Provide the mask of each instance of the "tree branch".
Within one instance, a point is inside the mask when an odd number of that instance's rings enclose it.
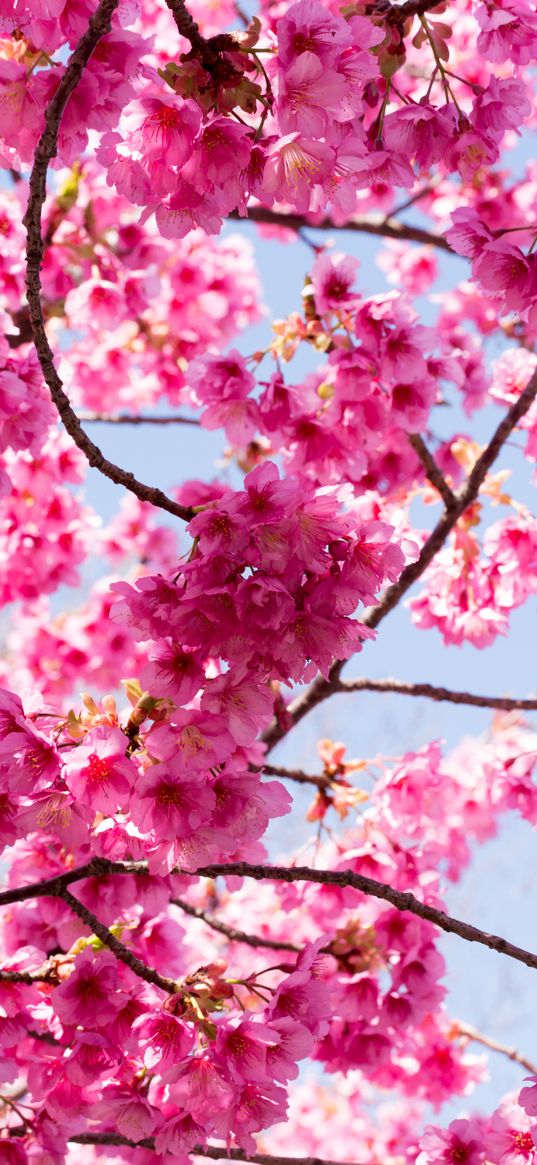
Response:
[[[505,697],[484,696],[461,691],[456,691],[426,683],[409,683],[389,678],[376,680],[358,678],[348,681],[339,680],[334,691],[345,692],[366,691],[395,693],[413,697],[425,697],[437,702],[442,702],[508,711],[537,711],[537,698],[521,699]]]
[[[251,1162],[255,1165],[360,1165],[356,1162],[347,1162],[329,1161],[315,1157],[291,1157],[261,1153],[251,1153],[238,1149],[229,1148],[223,1146],[196,1146],[189,1150],[188,1156],[200,1156],[216,1160],[228,1160],[243,1162]],[[147,1138],[136,1143],[119,1134],[111,1133],[81,1133],[67,1137],[70,1143],[103,1145],[121,1145],[154,1149],[154,1138]],[[366,1165],[375,1165],[375,1162],[368,1161]]]
[[[469,1025],[456,1021],[454,1025],[457,1033],[465,1037],[469,1040],[480,1044],[489,1049],[497,1052],[505,1056],[512,1061],[518,1064],[533,1075],[537,1076],[537,1066],[515,1049],[501,1043],[486,1035]]]
[[[88,423],[126,424],[133,425],[151,424],[156,425],[181,424],[195,426],[200,426],[199,419],[186,417],[179,415],[149,416],[130,414],[124,414],[110,415],[94,412],[89,412],[77,415],[79,420]]]
[[[203,922],[213,930],[225,936],[231,941],[248,945],[254,948],[265,948],[275,950],[284,950],[299,953],[302,947],[292,943],[268,939],[237,929],[217,919],[213,916],[181,899],[173,898],[170,903],[177,906],[186,914]]]
[[[305,215],[301,215],[290,212],[277,211],[261,206],[248,206],[246,221],[286,227],[298,232],[305,228],[323,231],[345,231],[430,245],[449,253],[454,254],[453,250],[445,238],[423,228],[400,222],[389,216],[385,218],[381,215],[375,216],[354,217],[340,224],[334,222],[328,216],[316,221]],[[227,217],[234,220],[245,221],[243,217],[236,210]]]
[[[23,983],[29,985],[39,982],[46,982],[56,984],[59,982],[56,963],[54,959],[49,959],[41,967],[34,971],[20,971],[0,969],[0,983],[4,982],[9,983]]]
[[[465,511],[475,500],[490,468],[496,459],[509,435],[529,409],[537,394],[537,369],[520,396],[510,407],[474,466],[465,483],[455,495],[456,505],[446,509],[424,544],[416,561],[408,564],[402,572],[397,582],[388,587],[378,603],[365,612],[362,622],[366,627],[375,629],[396,606],[414,583],[419,579],[445,542],[449,534]],[[261,738],[267,746],[267,755],[306,714],[339,689],[340,675],[345,661],[335,661],[327,679],[319,675],[305,691],[289,704],[286,710],[286,722],[274,720]]]
[[[34,343],[44,377],[60,417],[67,431],[90,465],[114,482],[123,486],[138,497],[187,521],[193,516],[191,510],[175,502],[159,489],[142,483],[131,473],[110,462],[84,431],[64,391],[62,382],[55,367],[53,354],[46,333],[42,308],[40,271],[44,252],[41,215],[46,195],[46,179],[50,161],[57,155],[57,141],[62,115],[69,98],[79,82],[83,71],[100,40],[110,30],[112,17],[119,0],[102,0],[89,22],[88,28],[72,54],[61,81],[45,112],[45,128],[36,148],[30,182],[30,194],[24,221],[27,230],[26,281],[29,315]]]
[[[413,913],[449,933],[453,933],[469,942],[476,942],[537,970],[537,955],[513,944],[504,938],[492,934],[447,914],[439,909],[418,900],[411,892],[403,892],[369,877],[349,871],[320,870],[307,867],[282,867],[242,862],[210,864],[193,871],[178,868],[171,872],[188,877],[205,877],[234,876],[247,877],[257,880],[281,881],[286,883],[303,882],[353,888],[362,893],[388,902],[398,910]],[[109,934],[115,945],[119,941],[76,899],[64,889],[65,885],[90,876],[89,870],[93,862],[63,875],[5,892],[0,897],[0,905],[42,896],[55,896],[76,904],[76,912],[92,927],[96,922],[103,934],[102,942]],[[96,859],[91,876],[148,874],[147,862],[122,863]],[[123,952],[123,944],[118,943]]]
[[[457,498],[449,486],[427,446],[419,434],[410,434],[408,438],[409,442],[419,459],[424,469],[429,482],[433,485],[443,499],[447,512],[457,506]]]
[[[220,52],[238,47],[229,34],[221,34],[208,38],[203,37],[198,25],[188,11],[183,0],[166,0],[166,4],[173,16],[177,28],[181,36],[190,42],[193,55],[197,57],[209,72],[218,71],[220,60]]]
[[[72,884],[87,878],[105,876],[115,873],[120,874],[147,874],[147,862],[136,862],[116,863],[100,858],[94,858],[84,865],[47,879],[43,879],[36,883],[27,884],[0,892],[0,906],[7,905],[32,899],[36,897],[61,897],[63,890]]]
[[[294,781],[295,783],[312,785],[316,786],[319,790],[325,790],[333,784],[338,784],[337,777],[332,778],[324,774],[311,774],[299,769],[291,769],[281,766],[263,765],[262,772],[263,775],[277,776],[286,779]]]
[[[58,895],[93,933],[113,952],[118,959],[126,965],[139,977],[146,981],[155,985],[170,994],[175,994],[178,990],[178,984],[173,980],[160,975],[158,971],[148,966],[130,950],[82,903],[71,894],[68,889],[63,889]]]

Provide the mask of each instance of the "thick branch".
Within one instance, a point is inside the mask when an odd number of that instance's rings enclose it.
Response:
[[[476,942],[533,968],[537,968],[537,955],[515,945],[502,937],[493,935],[416,899],[410,892],[403,892],[369,877],[349,871],[320,870],[307,867],[282,867],[235,862],[202,866],[195,871],[178,868],[174,872],[189,877],[203,877],[236,876],[289,883],[302,882],[353,888],[365,894],[388,902],[400,911],[408,911],[432,923],[448,933],[454,933],[469,942]],[[53,879],[49,879],[0,894],[0,905],[42,896],[56,896],[70,901],[72,897],[63,887],[88,876],[131,875],[148,874],[147,862],[120,863],[97,858],[94,862]],[[78,900],[73,899],[78,914],[92,927],[96,922],[103,932],[109,933]],[[105,942],[105,938],[95,929],[96,934]]]
[[[186,417],[179,415],[149,416],[130,414],[123,414],[111,415],[94,412],[89,412],[79,415],[78,419],[86,423],[126,424],[131,425],[138,425],[147,424],[158,425],[181,424],[195,426],[199,427],[200,423],[198,419]]]
[[[424,469],[429,482],[434,486],[442,498],[444,502],[446,510],[449,511],[457,506],[457,498],[449,486],[434,459],[427,446],[419,434],[411,434],[408,439],[410,444],[418,457]]]
[[[66,889],[64,890],[58,895],[93,933],[114,953],[117,958],[131,969],[137,976],[150,983],[154,984],[169,994],[175,994],[178,989],[177,983],[173,980],[160,975],[156,970],[148,966],[130,950],[84,905]]]
[[[213,916],[181,899],[174,898],[169,901],[178,907],[186,914],[203,922],[213,930],[225,936],[231,941],[248,945],[254,948],[263,948],[275,950],[284,950],[292,952],[299,952],[302,947],[289,942],[273,940],[242,931],[217,919]]]
[[[410,588],[421,576],[433,560],[459,519],[475,500],[488,472],[510,434],[529,409],[537,394],[537,369],[518,399],[512,404],[481,455],[476,462],[464,485],[456,494],[456,505],[446,509],[424,544],[416,561],[407,565],[396,583],[387,588],[378,604],[367,610],[361,622],[374,630],[397,605]],[[321,676],[314,680],[308,689],[288,705],[285,724],[275,720],[262,737],[268,752],[306,715],[319,704],[338,690],[343,661],[335,661],[327,679]]]
[[[454,1026],[456,1027],[457,1033],[465,1037],[470,1041],[478,1043],[491,1050],[498,1052],[519,1065],[528,1071],[533,1075],[537,1076],[537,1066],[530,1060],[524,1056],[515,1049],[503,1044],[480,1032],[471,1026],[457,1021]]]
[[[187,521],[193,516],[191,510],[175,502],[159,489],[142,483],[131,473],[110,462],[84,431],[64,391],[62,382],[55,368],[54,359],[46,333],[42,308],[40,271],[44,252],[41,215],[46,195],[46,181],[48,166],[57,153],[57,139],[63,111],[100,39],[110,30],[112,17],[119,0],[101,0],[98,9],[90,19],[88,29],[79,42],[71,57],[61,81],[45,112],[45,129],[36,148],[30,182],[30,194],[24,222],[27,229],[26,280],[29,315],[34,343],[44,377],[63,424],[77,446],[84,454],[90,465],[114,482],[123,486],[138,497]]]
[[[479,695],[461,691],[456,691],[426,683],[408,683],[390,678],[376,680],[359,678],[347,681],[340,680],[334,690],[341,692],[369,691],[378,692],[390,692],[415,697],[425,697],[437,702],[442,702],[508,711],[537,711],[537,698],[522,699]]]
[[[316,221],[305,215],[301,215],[290,212],[277,211],[261,206],[248,206],[247,219],[255,223],[263,223],[286,227],[298,231],[305,228],[323,231],[347,231],[353,233],[359,233],[434,246],[452,254],[452,249],[444,237],[419,227],[402,223],[391,217],[375,216],[354,217],[341,224],[335,223],[328,216]],[[244,221],[243,217],[236,212],[232,212],[229,218]]]
[[[40,967],[34,971],[20,971],[0,969],[0,983],[23,983],[29,985],[39,982],[46,982],[58,984],[58,977],[57,966],[55,960],[49,960]]]
[[[239,1149],[229,1149],[224,1146],[195,1146],[189,1152],[189,1156],[199,1156],[217,1160],[227,1159],[242,1162],[251,1162],[255,1165],[360,1165],[356,1162],[347,1162],[329,1161],[314,1157],[290,1157],[261,1153],[249,1153]],[[121,1145],[154,1149],[154,1138],[147,1138],[136,1143],[119,1134],[111,1133],[84,1133],[67,1137],[70,1143],[104,1145]],[[373,1161],[366,1165],[376,1165]]]
[[[124,874],[147,874],[147,866],[146,862],[116,863],[100,858],[95,858],[84,865],[47,879],[43,879],[39,882],[25,885],[0,892],[0,906],[32,899],[36,897],[59,897],[68,886],[86,878],[105,876],[113,873]]]

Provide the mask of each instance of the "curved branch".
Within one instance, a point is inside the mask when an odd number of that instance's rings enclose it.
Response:
[[[511,1048],[480,1032],[476,1029],[469,1025],[456,1021],[454,1025],[456,1029],[457,1033],[465,1037],[470,1041],[478,1043],[491,1050],[498,1052],[519,1065],[528,1071],[533,1075],[537,1076],[537,1065],[520,1053],[515,1048]]]
[[[97,936],[105,946],[109,948],[119,960],[127,966],[139,977],[146,981],[155,985],[170,994],[175,994],[178,990],[178,985],[175,981],[160,975],[155,969],[148,966],[130,950],[82,903],[71,894],[66,888],[58,896],[89,928],[91,932]]]
[[[159,489],[141,482],[131,473],[109,461],[84,431],[63,388],[63,383],[57,372],[52,351],[46,333],[42,308],[40,271],[44,252],[41,216],[46,196],[46,179],[50,161],[57,155],[57,139],[63,111],[100,39],[110,31],[112,17],[119,0],[102,0],[89,22],[88,28],[72,54],[61,81],[45,112],[45,128],[36,148],[30,182],[30,194],[24,221],[27,231],[26,282],[30,324],[34,343],[45,381],[65,428],[90,465],[115,483],[123,486],[138,497],[187,521],[194,515],[191,510],[175,502]]]
[[[322,231],[347,231],[353,233],[363,233],[374,236],[419,243],[425,245],[430,245],[454,255],[453,250],[445,238],[423,228],[403,223],[389,216],[385,218],[381,215],[375,216],[354,217],[340,224],[336,223],[328,216],[316,221],[305,215],[273,210],[263,206],[248,206],[246,221],[279,226],[294,229],[297,233],[304,228]],[[245,221],[245,217],[234,211],[228,217],[234,220]]]
[[[248,945],[254,948],[263,948],[275,950],[284,950],[296,953],[300,952],[301,947],[293,943],[268,939],[263,937],[242,931],[215,918],[200,908],[195,907],[182,899],[174,898],[169,902],[177,906],[186,914],[203,922],[213,930],[225,936],[231,941]]]
[[[447,914],[443,911],[419,900],[411,892],[404,892],[366,876],[349,871],[320,870],[308,867],[282,867],[242,862],[207,864],[194,871],[177,868],[172,872],[188,877],[200,877],[239,876],[259,880],[280,881],[288,883],[301,882],[352,888],[364,894],[388,902],[398,910],[413,913],[448,933],[453,933],[469,942],[476,942],[537,970],[537,955],[506,940]],[[88,870],[94,863],[89,864],[53,879],[49,879],[0,894],[0,905],[42,896],[73,897],[63,889],[65,885],[90,876]],[[96,858],[91,874],[96,876],[148,874],[147,862],[114,862]],[[78,900],[73,898],[78,913],[83,910],[90,926],[96,922],[103,932],[110,934]],[[111,935],[114,944],[119,942]]]
[[[365,612],[361,623],[374,630],[396,606],[414,583],[419,579],[444,544],[449,534],[466,510],[475,500],[488,472],[510,434],[529,409],[537,395],[537,369],[520,396],[510,407],[474,466],[465,483],[455,495],[457,505],[446,509],[424,544],[416,561],[409,563],[402,572],[397,582],[387,588],[380,601]],[[341,671],[346,661],[336,661],[331,667],[328,679],[319,675],[309,688],[287,706],[285,722],[275,720],[261,737],[267,747],[267,754],[306,714],[339,689]]]
[[[389,678],[376,680],[358,678],[347,681],[340,680],[334,690],[341,692],[369,691],[378,692],[389,692],[414,697],[425,697],[437,702],[447,702],[455,704],[509,711],[537,711],[537,698],[520,699],[507,697],[484,696],[461,691],[456,691],[426,683],[409,683]]]

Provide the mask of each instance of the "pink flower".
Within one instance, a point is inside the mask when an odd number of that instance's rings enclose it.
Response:
[[[159,165],[164,164],[180,167],[189,157],[201,124],[201,112],[199,107],[194,101],[181,99],[178,95],[168,99],[163,95],[159,98],[147,97],[131,102],[123,112],[121,119],[121,130],[129,144],[140,152],[144,159],[154,159]]]
[[[214,794],[201,777],[190,776],[172,771],[167,764],[155,764],[149,766],[144,775],[138,778],[129,809],[132,820],[144,834],[152,830],[158,839],[171,841],[192,837],[200,826],[210,820],[215,801]]]
[[[204,1144],[206,1137],[206,1131],[203,1123],[199,1123],[188,1113],[182,1113],[177,1116],[167,1117],[163,1126],[157,1133],[155,1137],[155,1152],[162,1155],[171,1154],[182,1160],[196,1145]]]
[[[237,676],[230,671],[208,682],[201,703],[202,709],[224,716],[234,741],[243,746],[251,744],[260,730],[269,725],[273,712],[273,696],[267,684],[255,683],[249,675]]]
[[[483,4],[477,8],[476,15],[481,31],[477,40],[477,51],[487,59],[496,62],[513,61],[519,64],[528,64],[534,57],[537,47],[537,21],[534,11],[525,0],[501,0],[493,5]]]
[[[290,65],[304,53],[315,53],[324,66],[332,65],[340,53],[351,45],[352,39],[347,22],[334,14],[318,0],[301,0],[288,8],[284,16],[277,21],[276,29],[278,44],[278,59],[284,67]]]
[[[202,657],[199,652],[185,649],[167,638],[155,647],[148,663],[141,669],[140,677],[143,687],[150,691],[152,695],[159,697],[167,695],[173,699],[179,706],[187,704],[201,687],[204,679],[204,671],[202,665]]]
[[[233,748],[233,739],[226,726],[222,713],[213,715],[195,710],[177,710],[173,715],[173,721],[168,724],[154,727],[146,738],[148,750],[151,754],[161,760],[168,761],[175,771],[203,771],[220,764],[228,757]]]
[[[150,1071],[156,1070],[163,1078],[172,1079],[177,1067],[191,1052],[195,1042],[195,1033],[193,1028],[188,1026],[169,1012],[163,1010],[155,1012],[142,1014],[135,1020],[132,1030],[138,1044],[143,1049],[143,1062]]]
[[[287,201],[299,214],[310,209],[317,186],[323,186],[331,177],[333,162],[333,150],[326,144],[301,137],[300,133],[292,133],[280,138],[267,149],[266,162],[261,185],[263,195],[269,202],[278,201]]]
[[[194,391],[196,404],[202,404],[218,402],[224,399],[243,399],[248,396],[255,383],[254,377],[248,372],[244,357],[236,349],[231,349],[225,356],[209,355],[198,357],[191,362],[188,369],[188,384]]]
[[[266,1015],[270,1023],[284,1018],[288,1018],[303,1026],[313,1035],[321,1034],[326,1026],[326,1021],[330,1013],[329,1001],[326,986],[321,980],[320,975],[324,959],[318,955],[318,949],[325,942],[322,938],[314,943],[308,943],[298,957],[295,970],[279,984],[266,1011]]]
[[[521,1106],[514,1098],[506,1098],[492,1117],[485,1138],[486,1154],[500,1165],[524,1165],[535,1160],[536,1144],[535,1126]]]
[[[537,1076],[531,1076],[525,1078],[529,1083],[524,1086],[520,1091],[518,1098],[519,1104],[530,1117],[537,1117]]]
[[[64,765],[65,782],[75,798],[94,809],[106,813],[113,813],[125,806],[137,775],[137,770],[133,764],[125,755],[127,744],[127,739],[120,730],[103,725],[88,732],[83,744],[73,749],[73,755]]]
[[[478,1122],[463,1119],[453,1121],[446,1131],[429,1125],[419,1143],[420,1151],[416,1160],[416,1165],[480,1165],[484,1157],[484,1146],[482,1142],[481,1130]]]
[[[330,311],[334,312],[352,302],[356,295],[351,290],[359,264],[357,259],[337,253],[329,253],[323,252],[316,258],[311,271],[311,278],[316,308],[320,316]]]
[[[117,988],[118,964],[114,955],[109,951],[96,952],[89,947],[76,957],[74,968],[67,980],[54,991],[53,1000],[54,1009],[64,1025],[73,1025],[105,1027],[113,1020],[124,1002],[124,994]]]
[[[327,69],[315,54],[306,51],[300,55],[284,72],[280,72],[278,86],[279,93],[277,105],[278,118],[282,131],[289,133],[296,131],[309,138],[319,138],[325,134],[331,117],[336,119],[345,95],[345,79],[333,69]]]

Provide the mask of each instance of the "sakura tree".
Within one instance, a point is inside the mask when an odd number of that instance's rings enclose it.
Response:
[[[445,894],[511,810],[537,825],[536,740],[530,721],[537,697],[503,694],[512,681],[484,669],[486,693],[368,676],[368,665],[396,607],[446,645],[484,651],[509,632],[511,615],[537,592],[537,523],[524,501],[537,455],[537,167],[522,144],[536,120],[537,13],[527,0],[264,0],[253,13],[228,0],[1,0],[0,368],[0,593],[9,618],[0,667],[0,817],[5,887],[0,893],[0,1165],[88,1165],[108,1159],[135,1165],[227,1158],[267,1165],[523,1165],[537,1161],[537,1067],[520,1051],[502,1047],[452,1014],[440,939],[481,944],[484,979],[489,959],[514,960],[537,972],[537,954],[445,911]],[[323,739],[309,768],[288,763],[299,723],[340,694],[371,692],[478,707],[490,731],[447,752],[436,740],[392,759],[351,757],[345,740]],[[264,322],[264,347],[253,352],[243,331],[263,317],[255,250],[241,231],[241,219],[308,269],[301,298],[287,317]],[[167,491],[102,453],[91,434],[134,426],[178,435]],[[493,1110],[472,1112],[471,1091],[484,1072],[474,1043],[505,1052],[520,1068],[519,1087]],[[379,238],[378,262],[392,289],[368,293],[357,258],[332,245],[340,232]],[[222,432],[220,465],[209,454],[196,479],[181,474],[181,453],[194,429]],[[101,521],[81,489],[90,466],[118,486],[116,516]],[[270,824],[289,815],[294,852],[277,853]],[[505,465],[505,448],[514,441],[522,495],[515,496]],[[437,260],[455,252],[464,277],[448,286]],[[443,1119],[449,1101],[468,1115]]]

